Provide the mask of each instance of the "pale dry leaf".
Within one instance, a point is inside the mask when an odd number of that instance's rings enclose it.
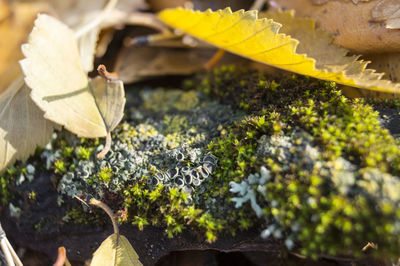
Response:
[[[115,233],[110,235],[107,239],[103,241],[99,248],[95,251],[90,265],[97,266],[140,266],[143,264],[139,261],[139,257],[129,242],[124,236]]]
[[[327,3],[329,1],[338,1],[336,0],[311,0],[313,4],[320,5]],[[351,1],[355,4],[357,4],[361,2],[367,2],[371,0],[345,0],[347,1]]]
[[[100,31],[100,27],[95,27],[95,28],[91,30],[87,33],[83,35],[77,39],[79,52],[83,68],[86,73],[91,72],[94,68],[94,60],[96,52],[96,49]]]
[[[64,23],[74,30],[78,41],[78,45],[83,67],[86,72],[89,72],[93,70],[93,64],[100,32],[106,28],[112,28],[125,23],[129,15],[140,9],[146,8],[147,6],[144,0],[121,0],[117,1],[97,0],[89,0],[85,1],[71,0],[67,1],[61,0],[52,1],[52,6],[56,13]],[[97,20],[99,20],[98,24],[86,31],[85,30],[88,25]]]
[[[392,29],[399,29],[400,27],[400,1],[396,0],[380,0],[375,6],[372,10],[372,18],[376,21],[381,21],[385,22],[387,28]]]
[[[8,166],[18,160],[25,160],[34,152],[37,146],[44,146],[50,141],[55,124],[43,118],[43,111],[39,109],[29,96],[30,90],[24,83],[23,77],[19,77],[6,90],[1,93],[0,98],[0,173]]]
[[[355,56],[347,56],[347,50],[331,44],[331,38],[325,33],[316,29],[313,21],[309,19],[300,19],[293,17],[293,12],[277,12],[268,16],[272,17],[284,25],[275,22],[271,19],[258,19],[256,11],[240,11],[232,13],[229,8],[214,12],[210,10],[202,12],[178,8],[163,11],[159,14],[160,18],[168,24],[180,30],[220,48],[256,61],[297,73],[325,80],[335,81],[341,84],[383,92],[400,93],[400,84],[392,83],[388,80],[381,80],[382,75],[371,69],[366,69],[368,62],[361,61]],[[295,35],[298,39],[291,38],[289,34]]]
[[[371,54],[362,56],[362,60],[372,61],[368,66],[384,74],[383,78],[388,79],[394,82],[400,82],[400,53],[386,53],[384,54]],[[368,98],[385,98],[392,99],[394,95],[390,94],[378,93],[372,91],[353,88],[345,88],[344,94],[351,98],[367,97]]]
[[[23,45],[22,50],[26,58],[20,61],[25,77],[25,81],[32,90],[31,95],[33,100],[45,113],[44,117],[63,126],[70,131],[82,137],[105,137],[109,131],[110,125],[106,124],[110,117],[121,117],[124,103],[124,95],[122,82],[106,82],[108,91],[97,95],[93,84],[98,84],[97,80],[91,85],[82,66],[74,33],[65,25],[56,19],[46,15],[39,15],[35,22],[35,26],[30,36],[27,44]],[[101,97],[106,97],[109,104],[119,106],[115,113],[102,113],[97,104],[105,100]],[[112,98],[117,95],[117,98]]]
[[[310,18],[314,19],[317,23],[318,27],[334,36],[334,43],[349,49],[353,52],[362,54],[369,53],[377,53],[400,52],[400,33],[391,29],[387,29],[384,23],[376,23],[372,22],[372,10],[380,0],[372,0],[368,2],[361,2],[356,5],[354,3],[346,1],[330,1],[322,5],[314,5],[311,1],[305,0],[274,0],[276,6],[287,10],[294,9],[297,17]]]
[[[96,101],[97,107],[101,115],[102,115],[107,132],[111,131],[118,125],[121,120],[123,116],[123,112],[126,101],[123,86],[122,80],[107,80],[99,76],[90,81],[90,86],[91,92],[94,96]]]
[[[133,82],[156,76],[171,75],[187,75],[202,70],[204,65],[212,56],[215,51],[214,49],[193,49],[183,48],[179,49],[154,47],[129,47],[121,52],[118,58],[115,69],[120,79],[127,83]]]

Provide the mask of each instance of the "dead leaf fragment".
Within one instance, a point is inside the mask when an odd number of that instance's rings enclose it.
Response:
[[[50,121],[43,118],[43,113],[32,100],[29,95],[30,89],[25,85],[22,76],[13,82],[6,90],[1,93],[0,98],[0,173],[8,166],[18,160],[25,160],[33,153],[38,145],[43,146],[49,142],[55,125]]]
[[[125,101],[122,82],[102,82],[97,79],[89,82],[82,65],[73,31],[59,21],[47,15],[39,15],[35,22],[35,26],[30,36],[27,44],[23,45],[22,50],[26,58],[20,61],[25,76],[25,81],[32,90],[31,95],[33,100],[45,113],[45,118],[63,126],[70,131],[82,137],[105,137],[115,122],[122,117],[123,108]],[[112,113],[103,113],[113,109]],[[112,125],[106,123],[112,120]],[[98,107],[103,105],[105,109]]]
[[[192,49],[182,48],[178,49],[170,48],[148,47],[128,47],[120,53],[117,61],[116,68],[119,77],[125,82],[129,83],[157,76],[170,75],[187,75],[203,69],[203,66],[213,54],[215,50],[213,49]]]
[[[373,9],[380,0],[372,0],[368,2],[361,2],[356,5],[349,1],[330,1],[322,5],[314,5],[311,1],[305,0],[273,0],[279,7],[287,10],[294,9],[297,17],[304,18],[311,18],[315,20],[319,28],[330,33],[334,36],[334,43],[349,49],[355,53],[377,53],[400,52],[400,31],[396,31],[386,28],[384,23],[371,22],[373,18],[371,13]]]
[[[399,29],[400,27],[400,1],[396,0],[380,0],[375,6],[372,10],[372,16],[373,20],[377,21],[381,21],[385,22],[387,28],[392,29]]]
[[[99,248],[94,252],[92,261],[90,265],[97,266],[140,266],[143,264],[139,261],[139,257],[129,242],[124,236],[115,233],[110,235],[107,239],[103,241]]]

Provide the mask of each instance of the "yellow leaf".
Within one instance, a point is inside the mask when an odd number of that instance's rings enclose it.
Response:
[[[39,15],[35,22],[35,26],[30,36],[27,44],[23,45],[22,49],[25,56],[20,62],[25,78],[26,84],[32,89],[31,98],[45,113],[43,117],[63,126],[70,131],[82,137],[103,137],[116,126],[122,117],[125,101],[123,85],[121,81],[107,81],[99,78],[89,81],[82,65],[73,31],[56,19],[46,15]]]
[[[166,23],[195,37],[228,51],[259,62],[297,73],[356,87],[379,91],[394,93],[400,93],[400,84],[396,84],[386,80],[381,80],[382,75],[370,69],[366,69],[367,62],[357,60],[358,56],[346,56],[347,50],[331,44],[331,38],[321,31],[315,29],[314,21],[294,18],[292,12],[278,12],[273,16],[284,24],[281,34],[280,30],[282,25],[270,19],[258,19],[258,11],[251,11],[245,12],[241,10],[233,13],[229,8],[213,12],[209,10],[202,12],[178,8],[176,9],[168,9],[159,13],[159,17]],[[297,34],[298,40],[286,34],[285,29],[292,34]]]
[[[24,83],[23,78],[19,77],[6,90],[1,93],[0,98],[0,173],[7,167],[18,159],[24,160],[35,151],[37,145],[45,145],[50,141],[55,124],[43,118],[43,113],[36,105],[29,96],[30,90]]]
[[[111,235],[107,239],[103,241],[99,248],[95,251],[90,265],[97,266],[140,266],[142,265],[137,254],[129,242],[124,236],[115,233]]]

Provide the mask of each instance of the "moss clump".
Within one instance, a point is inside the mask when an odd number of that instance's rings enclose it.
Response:
[[[252,186],[246,176],[259,172],[262,165],[271,173],[271,179],[264,185],[253,186],[252,191],[259,207],[263,209],[263,219],[266,225],[263,236],[282,239],[288,247],[293,248],[294,243],[299,243],[302,254],[314,257],[320,253],[339,254],[358,254],[366,242],[371,241],[379,244],[379,255],[398,255],[400,227],[399,196],[399,167],[400,153],[399,144],[387,130],[380,125],[378,112],[360,99],[350,100],[341,95],[334,83],[319,81],[305,77],[286,77],[270,81],[260,73],[245,71],[237,71],[229,67],[225,67],[198,77],[201,82],[196,88],[223,102],[245,110],[248,114],[248,118],[226,129],[229,133],[214,141],[207,148],[220,159],[220,166],[216,171],[214,179],[206,181],[210,195],[219,198],[219,206],[227,206],[231,200],[232,194],[228,191],[229,183],[239,185],[249,190],[241,196],[245,199]],[[219,212],[224,216],[228,212],[232,222],[239,220],[241,211],[247,211],[251,204],[244,204],[238,212],[221,211],[212,212],[217,218]],[[202,206],[208,206],[205,200]]]
[[[139,95],[140,99],[132,99],[140,104],[127,111],[127,121],[121,124],[113,133],[113,143],[110,151],[103,159],[97,160],[94,155],[103,147],[98,140],[78,139],[65,132],[58,135],[50,149],[46,149],[44,155],[59,179],[57,187],[59,194],[58,202],[82,194],[89,194],[104,202],[121,213],[120,222],[130,223],[142,229],[147,225],[165,226],[167,235],[171,237],[189,227],[203,233],[208,242],[215,241],[217,233],[222,229],[222,220],[213,218],[207,210],[195,207],[198,199],[194,197],[194,192],[203,189],[201,185],[205,180],[211,178],[217,164],[217,157],[206,151],[207,143],[220,134],[218,130],[242,115],[233,113],[232,108],[208,100],[200,93],[193,91],[183,91],[159,89],[155,91],[149,90],[142,90]],[[66,216],[68,221],[82,221],[76,211],[69,211]]]
[[[149,225],[164,227],[168,236],[172,237],[187,229],[199,232],[210,242],[226,231],[232,234],[256,226],[264,238],[274,237],[291,249],[299,249],[302,254],[312,257],[322,254],[357,254],[369,240],[379,245],[378,255],[396,255],[400,247],[400,219],[399,144],[388,131],[381,126],[378,112],[361,100],[350,100],[342,96],[334,84],[304,77],[288,76],[272,80],[260,73],[238,70],[229,65],[211,72],[204,73],[185,82],[185,89],[196,89],[187,91],[157,89],[153,90],[144,89],[130,99],[125,121],[113,133],[113,142],[110,153],[103,159],[97,160],[94,155],[103,148],[98,140],[78,139],[64,132],[40,153],[46,167],[56,172],[59,202],[82,193],[93,195],[121,213],[120,222],[132,224],[142,229]],[[83,214],[70,207],[66,218],[84,223]]]

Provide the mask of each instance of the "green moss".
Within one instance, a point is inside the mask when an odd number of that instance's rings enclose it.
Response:
[[[110,167],[104,167],[97,173],[97,177],[100,181],[105,182],[110,182],[113,175],[112,170]]]
[[[91,149],[86,147],[80,146],[78,147],[77,147],[75,151],[78,159],[81,160],[89,160],[92,154],[92,153]]]
[[[249,114],[248,118],[228,128],[229,133],[210,143],[208,149],[220,159],[218,168],[214,179],[207,181],[208,191],[207,196],[218,198],[218,206],[228,206],[232,195],[225,189],[232,180],[237,183],[248,182],[245,178],[251,173],[258,172],[261,165],[268,168],[274,178],[262,188],[258,188],[257,201],[265,214],[263,218],[267,226],[264,235],[282,239],[293,239],[301,244],[301,254],[313,257],[320,253],[339,254],[348,253],[359,254],[362,247],[370,238],[380,244],[379,253],[397,255],[400,246],[399,237],[400,229],[396,209],[399,203],[398,183],[400,152],[398,143],[389,132],[380,125],[378,112],[374,111],[373,107],[358,99],[350,100],[341,95],[335,84],[296,76],[270,81],[258,73],[245,71],[241,73],[225,69],[220,69],[217,76],[211,73],[200,75],[201,84],[198,88],[221,101],[246,110]],[[255,218],[248,215],[240,219],[240,212],[230,212],[224,208],[215,208],[213,214],[217,217],[229,215],[230,224],[244,228]],[[314,153],[318,155],[311,162],[306,163],[313,154],[307,154],[307,147],[317,147]],[[237,80],[246,80],[247,86],[243,87]],[[260,152],[261,145],[266,145],[267,152]],[[212,209],[205,200],[201,206]],[[249,205],[245,204],[241,209],[249,209]],[[350,170],[343,166],[342,162],[349,166]]]
[[[298,244],[301,254],[314,258],[320,254],[358,254],[366,242],[371,241],[379,245],[378,255],[397,255],[400,245],[400,213],[398,209],[400,201],[400,159],[399,142],[379,123],[379,115],[372,106],[361,100],[350,100],[341,95],[335,84],[295,75],[272,79],[258,72],[239,70],[232,66],[225,66],[186,81],[184,87],[189,91],[167,90],[142,90],[131,99],[135,105],[127,110],[126,119],[113,133],[113,143],[110,153],[100,161],[94,156],[101,148],[99,140],[78,139],[62,132],[53,143],[52,149],[44,149],[42,156],[56,174],[60,198],[90,193],[116,210],[124,210],[124,217],[118,221],[131,224],[144,231],[148,225],[163,227],[170,238],[186,230],[198,232],[209,242],[213,242],[223,233],[229,232],[233,235],[240,231],[256,227],[264,238],[271,237],[279,240],[292,250]],[[99,217],[92,218],[80,208],[69,208],[65,220],[91,224],[100,221]],[[28,167],[24,165],[10,175],[17,178],[20,173],[28,175]],[[3,178],[0,189],[6,188],[10,179]]]

